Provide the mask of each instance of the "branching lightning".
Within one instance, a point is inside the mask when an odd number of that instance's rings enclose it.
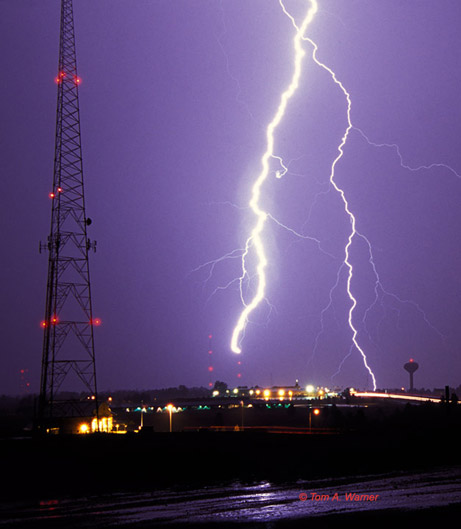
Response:
[[[312,60],[327,73],[341,91],[345,99],[346,128],[337,148],[337,155],[331,165],[326,189],[317,194],[309,212],[309,217],[303,226],[308,222],[313,208],[319,196],[324,195],[333,190],[341,197],[345,213],[350,223],[350,232],[345,245],[343,257],[336,276],[336,281],[330,290],[328,305],[320,312],[321,330],[316,336],[311,361],[317,352],[320,335],[325,331],[324,320],[326,314],[333,305],[333,293],[339,285],[342,274],[346,273],[346,290],[350,303],[347,320],[352,336],[352,342],[348,352],[332,378],[339,374],[343,365],[355,349],[360,353],[364,366],[371,378],[374,391],[377,387],[376,379],[363,349],[358,342],[358,332],[364,330],[372,340],[367,328],[367,317],[375,306],[387,296],[402,304],[409,304],[422,316],[426,324],[443,339],[443,335],[429,320],[419,305],[412,301],[401,298],[383,288],[375,263],[370,240],[362,233],[357,230],[356,218],[349,205],[345,192],[336,181],[336,168],[343,156],[345,147],[352,132],[358,132],[372,147],[393,149],[399,158],[401,167],[413,172],[441,168],[452,172],[456,177],[461,178],[457,172],[446,164],[438,163],[413,167],[405,163],[398,145],[372,142],[362,130],[353,125],[351,118],[351,96],[333,70],[320,61],[317,56],[318,50],[317,44],[306,36],[307,29],[318,10],[317,0],[310,0],[306,15],[299,26],[285,6],[283,0],[278,0],[282,11],[290,20],[295,30],[293,41],[294,54],[293,65],[293,74],[289,85],[280,96],[279,104],[273,117],[265,130],[266,142],[266,149],[260,160],[261,170],[253,184],[248,206],[238,206],[229,202],[222,203],[241,210],[248,209],[254,216],[255,222],[243,248],[238,248],[217,259],[203,264],[194,270],[195,272],[209,266],[209,273],[204,283],[210,279],[216,266],[223,261],[237,259],[241,260],[241,274],[222,286],[217,286],[208,299],[218,292],[237,284],[243,309],[233,330],[230,347],[234,353],[241,353],[241,346],[251,314],[262,302],[266,302],[271,309],[275,309],[266,298],[266,269],[268,262],[262,238],[267,219],[271,221],[298,238],[305,239],[315,242],[319,250],[335,260],[336,258],[322,248],[320,239],[303,234],[305,230],[296,231],[279,221],[261,206],[261,194],[263,186],[271,174],[280,179],[289,173],[289,164],[274,152],[276,130],[284,118],[289,101],[298,89],[302,68],[302,61],[306,54],[302,43],[308,43],[312,48]],[[351,248],[360,242],[364,241],[368,248],[369,262],[375,277],[374,300],[362,314],[362,318],[357,327],[355,311],[357,306],[357,299],[353,296],[354,269],[350,259]],[[236,83],[240,94],[240,85],[230,72],[228,59],[221,41],[222,35],[217,39],[226,59],[227,72]],[[246,299],[250,283],[256,285],[250,300]],[[277,160],[280,168],[275,171],[271,164],[272,160]],[[248,262],[250,258],[256,260],[256,266],[252,264],[250,273]]]
[[[210,260],[201,264],[189,272],[188,276],[199,272],[202,270],[208,270],[206,277],[202,281],[203,287],[210,281],[214,274],[217,266],[222,263],[236,259],[242,259],[246,249],[244,248],[236,248],[215,259]],[[271,213],[267,212],[267,218],[279,227],[299,239],[308,240],[315,243],[320,252],[334,260],[337,258],[322,247],[320,239],[312,236],[301,233],[283,223],[276,218]],[[244,293],[243,292],[245,282],[249,283],[255,276],[251,276],[247,273],[230,279],[225,285],[220,285],[215,288],[208,297],[205,304],[206,304],[220,291],[226,290],[233,285],[238,283],[242,305],[246,306]],[[240,211],[249,210],[250,206],[240,206],[229,201],[222,201],[218,202],[211,202],[204,205],[210,206],[229,206]],[[273,311],[277,312],[275,307],[266,297],[264,300],[269,307],[271,312]]]
[[[366,310],[362,321],[366,329],[366,320],[369,313],[377,303],[380,297],[380,294],[393,298],[400,304],[406,304],[411,306],[420,314],[427,326],[439,336],[443,341],[447,337],[441,333],[429,320],[426,314],[419,304],[411,300],[403,299],[393,293],[386,290],[382,285],[380,277],[378,273],[374,259],[371,243],[367,237],[358,231],[357,236],[361,238],[367,245],[369,257],[369,263],[375,276],[375,285],[374,290],[375,294],[375,298],[373,302]]]
[[[223,5],[221,0],[219,4],[221,13],[222,31],[220,35],[216,35],[216,39],[221,51],[225,58],[226,64],[226,70],[228,75],[232,80],[236,87],[237,88],[236,99],[239,105],[243,106],[250,117],[254,121],[256,121],[248,106],[245,101],[241,100],[241,86],[239,81],[233,74],[231,70],[229,58],[227,54],[222,40],[227,32]]]
[[[305,54],[302,44],[306,30],[318,9],[317,0],[311,0],[310,6],[300,28],[296,26],[296,34],[293,41],[295,53],[293,77],[288,87],[281,95],[280,102],[274,117],[267,127],[266,132],[266,150],[261,159],[262,168],[252,188],[251,197],[249,205],[256,218],[256,223],[246,242],[245,251],[242,257],[242,274],[239,281],[241,286],[247,274],[246,265],[246,259],[249,253],[250,247],[254,247],[257,257],[258,264],[256,268],[258,282],[255,294],[250,302],[245,304],[232,334],[231,343],[231,350],[236,353],[241,353],[240,343],[250,315],[265,297],[266,279],[265,269],[267,265],[267,260],[261,236],[267,219],[268,215],[261,207],[259,202],[261,193],[261,187],[268,177],[269,173],[269,160],[274,157],[274,132],[284,117],[288,102],[298,88],[301,71],[302,60]],[[294,21],[287,12],[281,0],[278,1],[285,13]],[[285,173],[286,168],[281,161]],[[283,175],[279,172],[278,177]]]
[[[356,231],[356,237],[362,239],[367,246],[369,257],[368,261],[375,277],[374,296],[374,300],[365,311],[361,321],[364,331],[366,332],[371,343],[378,347],[372,338],[367,327],[367,319],[370,313],[380,300],[383,308],[383,299],[386,297],[393,299],[400,304],[410,306],[417,312],[428,327],[445,343],[446,337],[429,319],[424,311],[419,304],[412,300],[404,299],[384,288],[375,263],[371,242],[364,234]],[[371,146],[377,148],[387,148],[395,151],[399,160],[400,167],[413,173],[423,171],[431,170],[436,168],[445,170],[461,180],[461,176],[457,171],[447,164],[438,162],[425,165],[411,166],[405,162],[399,146],[394,143],[378,143],[374,142],[359,128],[354,125],[349,129],[356,132]],[[325,332],[324,319],[326,314],[333,304],[332,296],[334,291],[339,286],[339,278],[343,267],[345,263],[343,262],[337,273],[336,281],[330,290],[328,304],[321,310],[321,328],[315,338],[313,352],[308,362],[312,362],[317,352],[320,336]],[[331,186],[328,189],[317,194],[309,212],[308,220],[303,224],[308,223],[312,210],[320,196],[329,193]],[[332,379],[339,374],[344,363],[351,356],[352,348],[341,362],[336,373],[331,377]]]
[[[445,338],[428,319],[424,312],[417,303],[409,300],[403,300],[397,296],[385,290],[382,286],[380,278],[374,261],[371,244],[367,237],[356,230],[356,219],[349,206],[343,189],[339,187],[335,181],[335,170],[337,164],[344,154],[343,150],[345,146],[351,131],[356,130],[371,146],[390,148],[395,150],[400,160],[401,167],[414,172],[424,169],[429,170],[436,167],[445,169],[451,172],[457,177],[461,177],[452,167],[442,163],[436,163],[414,167],[405,164],[398,145],[394,144],[380,144],[372,142],[361,129],[353,126],[351,119],[351,99],[350,95],[344,86],[337,78],[334,72],[317,58],[318,46],[309,38],[303,36],[303,40],[308,41],[313,47],[312,57],[315,63],[328,72],[335,84],[339,86],[347,101],[347,128],[338,147],[338,155],[332,164],[329,181],[330,185],[328,189],[320,194],[328,193],[331,186],[339,193],[344,204],[345,211],[349,217],[351,224],[351,231],[345,249],[345,258],[337,273],[336,281],[330,291],[328,305],[321,311],[321,332],[316,336],[312,359],[317,349],[319,336],[324,331],[324,316],[332,304],[332,295],[339,282],[340,275],[344,265],[348,267],[347,293],[351,303],[348,318],[348,322],[352,332],[352,339],[353,343],[362,356],[363,362],[372,379],[374,391],[376,388],[376,379],[368,364],[366,355],[358,343],[357,338],[358,332],[353,322],[353,315],[357,302],[352,293],[351,286],[353,275],[353,266],[349,259],[349,252],[354,239],[359,237],[365,241],[368,247],[369,255],[369,261],[376,279],[375,284],[375,299],[373,303],[365,312],[362,322],[366,328],[366,318],[369,312],[379,299],[379,290],[385,295],[392,297],[401,303],[409,304],[415,308],[422,316],[427,325],[441,337]],[[334,376],[339,373],[344,362],[351,354],[352,348],[342,362]],[[290,18],[295,28],[297,28],[296,23],[291,15],[284,9],[285,14]]]
[[[350,261],[350,249],[354,238],[357,234],[356,227],[356,219],[349,206],[344,190],[338,186],[335,180],[335,173],[336,165],[343,156],[344,152],[343,150],[348,138],[350,131],[353,127],[351,120],[351,98],[349,93],[341,82],[337,78],[335,73],[327,66],[318,60],[317,56],[318,47],[311,39],[304,37],[313,47],[313,52],[312,56],[315,63],[329,73],[335,84],[339,86],[347,101],[347,127],[345,132],[338,147],[338,154],[332,164],[329,181],[335,190],[339,193],[344,204],[345,211],[349,217],[351,225],[351,231],[345,249],[345,255],[344,262],[348,268],[347,287],[347,293],[351,303],[348,316],[348,322],[352,332],[352,341],[362,357],[364,365],[371,377],[373,385],[373,389],[376,390],[376,377],[368,364],[366,354],[360,346],[357,340],[357,336],[358,332],[353,322],[353,315],[357,302],[356,298],[352,295],[351,285],[353,277],[353,267]]]
[[[404,162],[404,160],[400,150],[400,147],[396,144],[380,143],[376,143],[370,140],[363,130],[353,125],[353,130],[358,132],[365,140],[369,145],[374,147],[381,148],[386,148],[395,150],[400,161],[400,166],[405,169],[412,172],[417,172],[423,170],[430,170],[436,168],[441,168],[445,169],[450,172],[459,179],[461,179],[461,175],[455,171],[452,167],[446,164],[442,163],[432,163],[428,165],[421,165],[416,167],[412,167]]]
[[[267,261],[261,236],[268,214],[260,208],[259,203],[261,188],[269,173],[269,161],[274,155],[274,132],[284,115],[288,101],[295,92],[298,87],[301,70],[301,63],[305,54],[301,41],[308,41],[313,47],[313,60],[317,65],[326,70],[345,95],[347,102],[347,127],[338,147],[338,154],[332,163],[329,181],[334,188],[340,195],[351,224],[351,231],[346,245],[344,262],[348,269],[347,286],[347,293],[351,302],[348,317],[348,322],[352,332],[352,340],[355,346],[362,356],[363,362],[372,379],[374,389],[376,389],[376,379],[367,362],[367,357],[357,341],[358,332],[353,323],[353,315],[357,302],[351,291],[351,286],[353,275],[353,267],[349,259],[349,253],[356,231],[356,219],[349,207],[344,191],[337,184],[335,180],[335,170],[337,164],[344,154],[343,150],[352,126],[350,115],[351,111],[351,100],[350,95],[331,69],[317,59],[317,45],[309,38],[305,36],[307,28],[318,10],[317,0],[311,0],[309,9],[301,25],[297,25],[294,19],[287,11],[282,0],[279,0],[282,10],[290,19],[296,30],[294,41],[295,54],[293,78],[287,90],[282,94],[280,103],[276,113],[266,130],[267,148],[261,160],[262,169],[252,189],[252,197],[250,201],[250,206],[257,218],[256,224],[247,240],[245,251],[242,257],[242,269],[241,284],[247,273],[244,261],[248,254],[250,245],[254,245],[258,259],[257,273],[258,277],[258,285],[256,293],[250,303],[245,305],[232,334],[231,349],[236,353],[241,353],[240,338],[246,326],[249,314],[256,308],[264,297],[266,282],[265,270]]]
[[[195,269],[191,270],[189,274],[195,273],[205,268],[209,267],[208,275],[202,283],[206,284],[213,274],[215,268],[218,263],[231,259],[241,258],[245,250],[240,248],[239,249],[235,249],[220,257],[216,259],[203,263],[197,267]]]

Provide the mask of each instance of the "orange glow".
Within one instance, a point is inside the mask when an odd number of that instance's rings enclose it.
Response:
[[[54,324],[55,324],[59,323],[59,319],[55,314],[51,319],[51,323]]]
[[[103,417],[99,419],[99,425],[96,418],[93,418],[91,425],[91,429],[93,433],[97,431],[101,432],[105,432],[107,433],[112,431],[113,427],[113,420],[111,416],[109,417]]]
[[[85,423],[81,423],[79,427],[79,430],[78,430],[80,434],[84,434],[89,433],[90,429],[89,425]]]
[[[41,325],[42,328],[46,328],[47,326],[47,322],[45,321],[41,321],[40,325]]]
[[[314,415],[318,415],[320,414],[320,410],[318,409],[314,409],[313,411]]]

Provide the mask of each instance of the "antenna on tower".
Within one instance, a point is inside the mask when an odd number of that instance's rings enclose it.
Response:
[[[38,417],[38,428],[44,432],[53,427],[59,427],[65,417],[92,417],[96,413],[95,430],[99,425],[93,327],[100,324],[100,319],[93,318],[88,255],[91,249],[96,250],[96,243],[87,237],[87,228],[91,223],[85,212],[78,88],[81,81],[77,74],[73,10],[72,0],[61,0],[60,38],[58,75],[55,80],[57,84],[57,113],[53,183],[49,196],[51,203],[51,227],[47,242],[40,245],[40,250],[47,250],[49,255],[45,315],[42,325],[44,330],[41,377]]]

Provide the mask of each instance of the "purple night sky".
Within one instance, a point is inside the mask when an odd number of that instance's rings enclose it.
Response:
[[[94,220],[87,235],[99,245],[90,260],[94,314],[104,322],[95,332],[99,389],[145,388],[204,385],[217,379],[232,385],[303,384],[372,388],[357,349],[340,365],[351,349],[345,268],[325,310],[342,261],[350,225],[339,196],[328,184],[330,167],[346,127],[346,98],[328,74],[312,61],[312,47],[306,42],[301,83],[275,136],[275,150],[290,168],[281,180],[270,174],[260,200],[269,213],[296,232],[320,240],[320,244],[300,238],[269,220],[263,233],[267,254],[267,300],[250,317],[240,357],[230,352],[230,335],[242,309],[236,277],[242,273],[238,257],[199,267],[242,247],[255,220],[247,205],[265,147],[265,130],[292,75],[294,28],[276,0],[74,0],[75,15],[87,215]],[[415,387],[458,386],[461,382],[461,160],[460,149],[461,123],[461,3],[457,0],[350,0],[319,0],[319,11],[306,34],[319,45],[318,58],[333,69],[352,97],[352,123],[376,144],[399,144],[403,165],[395,148],[371,145],[359,131],[353,128],[336,171],[336,182],[344,189],[360,233],[369,238],[381,284],[377,284],[364,239],[356,238],[350,251],[354,272],[352,290],[358,302],[354,315],[359,341],[381,388],[408,385],[403,365],[411,356],[421,365],[415,376]],[[1,78],[2,270],[1,278],[2,322],[0,393],[21,393],[19,369],[27,369],[33,393],[39,390],[47,257],[37,249],[49,232],[54,147],[60,2],[56,0],[0,0]],[[286,7],[298,20],[306,11],[308,0],[285,0]],[[208,375],[208,333],[213,333],[213,376]]]

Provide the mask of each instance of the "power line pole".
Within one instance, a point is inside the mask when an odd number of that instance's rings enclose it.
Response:
[[[49,195],[51,200],[51,228],[47,243],[40,245],[40,250],[47,250],[49,254],[45,317],[42,323],[44,331],[42,365],[38,417],[38,426],[43,432],[50,427],[57,427],[64,417],[91,417],[98,408],[93,327],[100,324],[100,319],[93,319],[88,256],[90,250],[96,250],[96,243],[87,238],[87,228],[91,223],[85,212],[78,89],[80,82],[77,71],[72,0],[61,0],[61,11],[59,61],[57,84],[57,114],[53,186]]]

